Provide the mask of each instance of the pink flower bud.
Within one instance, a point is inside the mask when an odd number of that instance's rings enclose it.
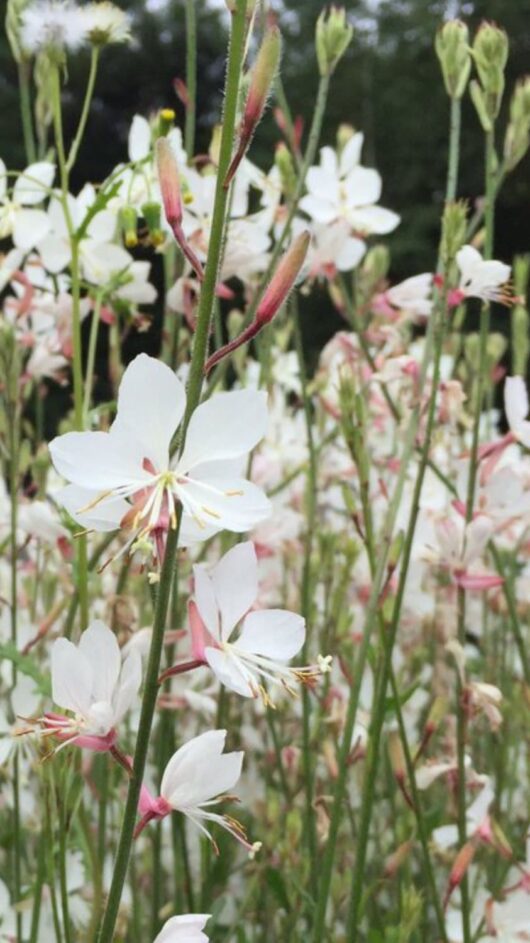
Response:
[[[305,260],[310,242],[310,232],[304,231],[294,241],[284,255],[266,290],[257,310],[256,321],[262,326],[271,320],[285,301],[293,286]]]
[[[156,141],[156,157],[159,180],[166,219],[171,227],[182,224],[182,205],[179,174],[176,158],[167,139],[163,137]]]

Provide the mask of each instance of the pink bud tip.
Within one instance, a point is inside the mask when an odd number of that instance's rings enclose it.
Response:
[[[172,228],[176,225],[180,225],[182,221],[182,206],[179,175],[176,158],[167,139],[163,137],[156,141],[156,160],[164,210],[168,223]]]
[[[294,241],[284,255],[264,294],[256,312],[256,321],[261,327],[271,320],[285,301],[295,282],[304,263],[310,242],[310,232],[304,231]]]

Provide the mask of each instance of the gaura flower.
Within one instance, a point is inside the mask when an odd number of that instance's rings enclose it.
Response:
[[[188,915],[173,916],[166,922],[154,941],[154,943],[208,943],[209,937],[203,932],[205,924],[209,920],[211,915],[207,914],[186,914]]]
[[[231,817],[208,811],[211,806],[221,801],[229,790],[233,789],[240,777],[244,755],[242,751],[223,754],[227,730],[213,730],[197,736],[178,749],[169,761],[163,774],[159,797],[153,797],[145,786],[142,787],[139,808],[142,817],[136,828],[136,837],[150,821],[163,818],[174,811],[182,813],[217,847],[203,822],[214,822],[229,832],[251,851],[252,846],[248,843],[241,825]]]
[[[100,621],[94,621],[82,634],[78,647],[65,638],[57,638],[51,650],[52,697],[55,703],[74,714],[70,716],[51,713],[45,714],[40,722],[43,735],[55,736],[65,744],[70,743],[99,752],[111,751],[115,746],[117,739],[117,727],[136,699],[141,681],[141,658],[136,650],[131,649],[123,661],[116,637],[112,631]]]
[[[55,166],[46,160],[29,165],[17,179],[9,196],[7,184],[7,175],[5,164],[0,159],[0,240],[11,235],[16,248],[25,252],[30,250],[47,235],[51,227],[49,216],[46,211],[38,207],[47,197],[55,175]]]
[[[467,297],[476,297],[486,301],[492,301],[510,305],[512,297],[507,285],[511,272],[511,266],[496,260],[484,260],[481,255],[473,246],[465,245],[456,253],[456,261],[461,274],[458,290],[452,293],[452,303],[458,303]]]
[[[529,407],[528,394],[523,378],[519,376],[506,377],[504,389],[504,405],[507,419],[510,429],[511,437],[527,448],[530,448],[530,423],[528,419]]]
[[[286,610],[276,609],[249,611],[258,596],[258,569],[256,553],[252,541],[235,545],[211,570],[201,564],[194,567],[195,599],[190,605],[193,654],[196,659],[208,663],[221,683],[231,690],[245,697],[256,697],[260,694],[266,704],[271,702],[261,680],[283,685],[291,694],[294,682],[313,683],[321,669],[317,667],[291,668],[285,664],[300,651],[305,639],[305,621],[301,616]],[[243,619],[241,631],[235,629]]]
[[[130,542],[155,539],[161,554],[160,540],[170,527],[176,527],[178,504],[183,508],[181,543],[204,538],[224,528],[237,532],[248,530],[269,515],[270,504],[262,491],[234,473],[234,463],[238,464],[264,435],[267,421],[266,394],[250,390],[219,393],[199,406],[190,421],[182,454],[173,458],[170,453],[171,442],[185,412],[186,396],[183,385],[168,366],[142,353],[127,367],[120,386],[116,419],[108,432],[71,432],[54,439],[49,446],[55,469],[76,487],[64,491],[61,500],[77,521],[97,530],[110,530],[122,527],[132,530]]]

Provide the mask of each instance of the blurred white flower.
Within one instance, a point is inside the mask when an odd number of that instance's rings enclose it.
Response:
[[[28,251],[47,235],[51,227],[51,222],[46,211],[35,207],[47,198],[55,175],[55,166],[46,160],[29,165],[17,179],[10,196],[8,190],[8,181],[6,168],[4,162],[0,160],[0,240],[11,235],[16,249]]]
[[[87,26],[83,9],[68,0],[39,0],[24,7],[20,15],[21,24],[20,37],[23,48],[29,52],[34,53],[43,50],[60,54],[66,50],[73,51],[79,48],[87,39]]]
[[[205,914],[186,914],[188,915],[176,916],[171,918],[166,922],[154,941],[154,943],[208,943],[208,936],[202,932],[206,923],[210,918],[211,915]]]

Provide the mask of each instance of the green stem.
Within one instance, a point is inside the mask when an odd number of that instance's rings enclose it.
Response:
[[[99,291],[96,296],[92,317],[87,354],[87,361],[84,388],[83,419],[83,424],[86,425],[88,420],[88,415],[91,405],[94,370],[95,364],[97,343],[100,321],[100,315],[102,303],[102,295]]]
[[[449,144],[448,165],[445,202],[447,203],[455,201],[457,191],[461,122],[461,99],[452,98],[450,108],[450,131]]]
[[[44,883],[46,858],[45,857],[46,843],[44,829],[39,836],[39,845],[37,863],[37,871],[33,891],[33,904],[29,943],[38,943],[38,935],[42,897],[42,888]]]
[[[99,61],[100,47],[95,44],[92,48],[89,73],[82,110],[77,129],[74,139],[71,145],[66,166],[68,173],[74,166],[78,153],[84,135],[94,91]]]
[[[197,83],[197,34],[196,11],[196,0],[186,0],[186,76],[187,100],[185,122],[184,142],[188,160],[192,159],[194,153],[195,141],[196,111]]]
[[[25,151],[28,165],[36,161],[36,150],[33,124],[31,98],[31,65],[27,60],[22,60],[18,65],[18,75],[20,98],[20,108]]]
[[[149,654],[134,758],[109,896],[98,939],[99,943],[111,943],[113,936],[132,846],[135,822],[158,692],[158,680],[165,627],[174,576],[180,519],[180,513],[177,526],[169,531],[162,565]],[[236,11],[232,16],[232,29],[227,74],[224,116],[217,184],[208,256],[199,308],[196,333],[191,362],[186,411],[183,422],[182,449],[190,417],[200,401],[210,322],[212,314],[224,223],[224,215],[227,195],[222,185],[229,163],[233,143],[239,83],[242,69],[245,29],[246,0],[238,0]]]

